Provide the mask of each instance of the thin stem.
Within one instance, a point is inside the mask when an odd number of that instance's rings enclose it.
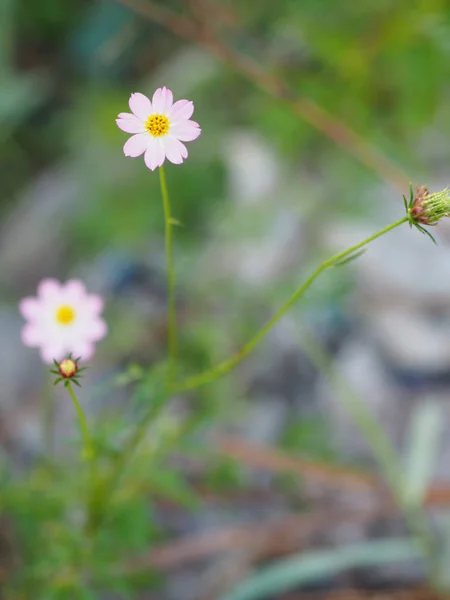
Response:
[[[89,430],[88,423],[84,412],[70,381],[67,379],[66,387],[71,397],[79,419],[79,424],[83,439],[83,447],[82,458],[89,460],[89,482],[87,492],[86,507],[86,514],[87,514],[85,527],[86,533],[92,541],[93,537],[94,525],[96,519],[98,502],[97,499],[97,469],[96,465],[93,440]]]
[[[169,362],[168,373],[167,377],[169,382],[174,380],[178,350],[177,333],[176,305],[175,290],[175,273],[173,261],[172,238],[172,227],[173,223],[171,213],[170,204],[166,180],[164,166],[159,167],[161,190],[163,201],[165,224],[165,249],[167,265],[168,310],[168,332]]]
[[[91,459],[94,453],[92,437],[91,437],[86,417],[80,403],[70,382],[71,381],[67,381],[66,387],[71,397],[77,413],[79,421],[80,429],[82,434],[83,440],[83,457],[86,458]]]
[[[323,271],[350,256],[372,241],[409,220],[408,216],[405,216],[394,222],[361,241],[323,261],[283,305],[255,335],[252,339],[248,342],[236,353],[226,360],[200,374],[190,377],[173,387],[177,391],[183,391],[196,388],[200,386],[211,382],[230,371],[236,365],[248,354],[252,351],[265,336],[273,326],[287,311],[307,290],[315,280]]]

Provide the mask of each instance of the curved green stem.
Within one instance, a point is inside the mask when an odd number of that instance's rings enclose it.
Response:
[[[241,361],[241,359],[251,352],[255,347],[265,336],[273,326],[299,298],[301,298],[314,281],[323,271],[332,266],[349,257],[372,241],[409,220],[408,216],[405,216],[394,222],[356,244],[336,254],[322,262],[305,281],[257,333],[252,339],[248,342],[236,353],[226,360],[200,374],[190,377],[178,384],[174,384],[175,391],[183,391],[196,388],[205,384],[210,383],[228,372]]]
[[[172,238],[172,230],[173,220],[171,214],[170,204],[165,174],[164,168],[162,165],[159,169],[161,190],[163,201],[165,224],[165,249],[167,265],[168,311],[168,334],[169,360],[168,373],[167,378],[169,382],[174,380],[178,350],[177,333],[176,305],[175,290],[175,273],[173,261]]]

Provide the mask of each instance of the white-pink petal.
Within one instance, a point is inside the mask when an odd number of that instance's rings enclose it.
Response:
[[[91,322],[89,333],[89,340],[94,342],[100,340],[106,336],[108,329],[106,324],[103,319],[98,318]]]
[[[196,139],[201,134],[201,130],[198,125],[198,124],[193,121],[186,121],[178,123],[172,126],[170,130],[170,134],[174,136],[179,140],[185,142],[192,141]]]
[[[100,315],[103,309],[104,303],[103,299],[100,296],[93,294],[86,299],[86,305],[91,313],[92,314],[96,316]]]
[[[30,320],[35,320],[40,314],[41,310],[41,306],[37,298],[31,297],[26,297],[21,300],[19,304],[19,311],[24,318]]]
[[[47,278],[40,281],[37,290],[39,298],[45,301],[52,301],[60,295],[61,289],[61,284],[55,279],[51,278]]]
[[[135,115],[131,113],[127,113],[121,112],[118,116],[119,119],[135,119],[136,117]]]
[[[39,346],[42,340],[40,329],[34,324],[26,324],[22,329],[21,333],[21,337],[23,344],[30,347],[34,347]]]
[[[193,101],[183,100],[178,101],[174,103],[168,113],[169,119],[172,124],[178,123],[180,121],[188,120],[192,116],[194,109]]]
[[[128,133],[136,134],[137,133],[142,133],[146,131],[144,122],[139,119],[133,115],[133,119],[125,119],[117,118],[116,121],[117,126],[122,130]]]
[[[84,284],[81,280],[73,279],[66,282],[62,289],[64,297],[64,301],[75,304],[83,300],[87,293],[86,288]]]
[[[71,350],[73,354],[76,358],[80,357],[82,361],[87,361],[91,359],[94,353],[95,346],[92,342],[88,341],[80,341],[73,344]]]
[[[167,114],[173,104],[173,95],[170,89],[165,87],[159,88],[154,92],[152,99],[153,112],[158,113]]]
[[[174,164],[181,164],[184,158],[187,158],[188,154],[186,147],[179,141],[175,137],[167,136],[164,141],[165,153],[168,160]]]
[[[132,93],[129,100],[129,105],[131,110],[137,117],[143,121],[145,121],[152,112],[152,105],[148,97],[140,93]]]
[[[163,164],[165,157],[165,152],[162,144],[159,138],[149,137],[149,144],[144,156],[145,163],[149,169],[153,170]]]
[[[136,134],[129,138],[125,144],[123,149],[125,156],[132,157],[137,157],[144,153],[148,146],[149,135],[146,131],[146,133],[142,133]]]
[[[63,344],[57,341],[52,341],[50,342],[46,342],[41,346],[40,350],[40,354],[43,361],[50,364],[55,360],[59,361],[64,358],[67,352]]]

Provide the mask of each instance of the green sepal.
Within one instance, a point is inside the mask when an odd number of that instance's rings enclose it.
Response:
[[[417,223],[414,223],[414,226],[422,233],[428,236],[436,246],[438,245],[433,235],[426,229]]]

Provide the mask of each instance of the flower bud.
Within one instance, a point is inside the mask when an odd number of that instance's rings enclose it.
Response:
[[[78,370],[78,366],[77,361],[71,358],[66,358],[59,363],[58,368],[59,374],[65,379],[73,378],[76,374]]]
[[[79,369],[78,363],[80,358],[73,359],[71,353],[69,356],[61,361],[54,360],[54,368],[49,371],[58,377],[54,382],[54,386],[63,380],[66,387],[73,383],[80,387],[78,379],[83,376],[80,373],[88,367],[84,366]]]
[[[413,197],[408,208],[409,215],[412,223],[418,223],[426,225],[436,225],[441,218],[450,216],[450,195],[448,187],[438,192],[429,192],[426,186],[417,186]]]

